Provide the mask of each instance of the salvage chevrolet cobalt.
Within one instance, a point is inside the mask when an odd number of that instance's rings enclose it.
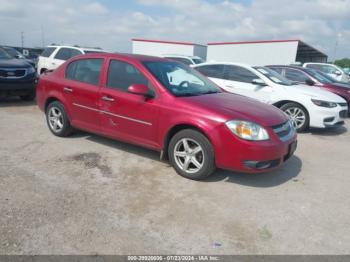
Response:
[[[162,156],[168,159],[179,175],[192,179],[200,180],[214,173],[216,167],[248,173],[256,173],[270,170],[279,166],[292,156],[296,147],[296,133],[290,120],[283,112],[276,108],[239,95],[231,94],[222,90],[205,77],[184,64],[162,58],[136,55],[106,54],[101,53],[74,57],[66,62],[53,72],[41,75],[37,89],[37,101],[40,108],[46,115],[48,127],[54,135],[63,137],[69,135],[74,128],[88,131],[118,140],[124,141],[160,151]]]

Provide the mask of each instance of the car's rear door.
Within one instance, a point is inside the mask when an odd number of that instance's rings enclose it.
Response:
[[[155,90],[150,82],[140,70],[136,66],[125,61],[114,59],[110,59],[108,63],[108,69],[104,76],[105,82],[101,89],[100,96],[101,126],[104,134],[111,137],[124,140],[132,143],[139,144],[152,148],[158,148],[159,144],[157,138],[158,116],[159,110],[157,97],[151,98],[146,98],[140,95],[132,94],[127,91],[128,87],[134,84],[143,84],[149,87],[151,91],[155,94]]]
[[[70,104],[71,112],[71,120],[73,125],[82,129],[95,132],[101,132],[100,123],[99,100],[101,80],[101,72],[104,59],[100,58],[88,58],[86,59],[81,59],[71,62],[66,68],[63,92]]]

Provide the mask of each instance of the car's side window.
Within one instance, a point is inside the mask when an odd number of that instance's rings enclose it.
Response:
[[[285,77],[290,80],[298,82],[305,83],[309,78],[306,74],[302,72],[297,70],[291,69],[286,68],[285,71]]]
[[[276,73],[277,71],[277,73],[282,75],[282,70],[284,69],[275,67],[270,67],[270,69],[274,70]]]
[[[70,48],[60,48],[54,58],[57,59],[66,61],[72,57],[82,54],[79,50],[74,49]]]
[[[180,62],[187,65],[191,65],[192,63],[189,59],[177,57],[167,57],[165,58]]]
[[[97,59],[87,59],[77,60],[72,62],[68,65],[66,69],[65,74],[66,79],[74,80],[75,81],[82,82],[94,85],[98,85],[100,77],[101,67],[102,67],[103,59],[99,59],[95,58]]]
[[[107,80],[106,87],[126,91],[131,85],[138,84],[142,84],[147,86],[152,89],[147,78],[136,68],[132,65],[128,63],[116,60],[111,60],[110,64],[109,64]]]
[[[40,55],[40,56],[45,57],[50,57],[53,52],[54,52],[56,48],[54,47],[48,47],[44,49],[44,50]]]
[[[259,78],[259,77],[247,69],[238,66],[228,65],[226,67],[225,79],[233,81],[243,82],[248,83],[252,83],[253,80]]]
[[[216,78],[221,79],[224,77],[224,65],[207,65],[203,66],[200,66],[195,69],[204,75],[208,77]]]

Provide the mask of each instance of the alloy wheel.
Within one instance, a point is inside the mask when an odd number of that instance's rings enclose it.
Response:
[[[293,107],[286,109],[285,112],[290,118],[292,120],[293,126],[297,129],[301,128],[305,123],[306,119],[306,117],[305,112],[301,109],[297,107]]]
[[[50,127],[55,133],[59,132],[63,129],[63,125],[64,121],[62,112],[61,111],[58,107],[51,107],[48,113],[48,118]]]
[[[204,163],[204,155],[202,147],[195,140],[187,138],[183,138],[177,142],[174,148],[174,155],[175,161],[179,168],[186,172],[187,173],[195,173],[197,172],[203,167]]]

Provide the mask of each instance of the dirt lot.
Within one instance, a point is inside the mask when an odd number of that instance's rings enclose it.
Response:
[[[330,254],[350,254],[350,144],[350,119],[346,121],[346,126],[332,131],[315,130],[309,133],[299,135],[299,147],[294,157],[280,170],[267,174],[249,175],[220,171],[209,180],[202,182],[191,181],[178,176],[166,162],[160,162],[158,153],[86,133],[80,132],[69,138],[58,138],[53,136],[46,126],[44,116],[33,103],[24,103],[18,100],[1,100],[0,108],[0,254],[182,254]]]

